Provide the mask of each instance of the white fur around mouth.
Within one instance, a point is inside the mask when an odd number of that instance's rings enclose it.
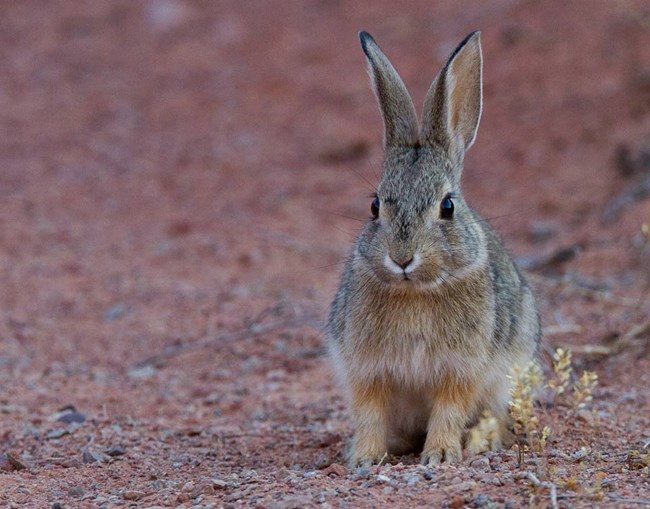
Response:
[[[390,255],[386,254],[384,258],[384,264],[389,271],[394,274],[402,276],[406,276],[416,270],[416,268],[421,264],[421,258],[416,252],[413,256],[412,262],[404,269],[394,262]]]

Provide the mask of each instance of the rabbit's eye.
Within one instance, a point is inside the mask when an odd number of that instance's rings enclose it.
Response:
[[[453,217],[454,209],[454,205],[452,200],[450,196],[448,196],[441,202],[440,213],[440,217],[443,219],[450,219]]]
[[[375,197],[371,204],[371,212],[373,219],[377,219],[379,212],[380,201],[379,201],[378,197],[375,196]]]

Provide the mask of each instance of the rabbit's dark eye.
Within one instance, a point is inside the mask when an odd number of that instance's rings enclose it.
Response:
[[[373,219],[377,219],[379,212],[380,201],[379,201],[378,197],[374,197],[374,199],[371,204],[371,212]]]
[[[450,219],[453,217],[454,209],[454,205],[452,200],[450,196],[448,196],[441,202],[440,213],[440,217],[443,219]]]

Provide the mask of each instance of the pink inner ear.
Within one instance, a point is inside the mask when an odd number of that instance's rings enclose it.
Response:
[[[450,67],[447,77],[450,94],[449,100],[451,131],[461,135],[467,149],[473,141],[478,124],[481,110],[481,62],[480,47],[477,42],[472,41],[457,55]]]

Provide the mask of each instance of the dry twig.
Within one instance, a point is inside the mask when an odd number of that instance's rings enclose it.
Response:
[[[535,487],[548,489],[550,494],[551,503],[552,509],[559,509],[558,501],[557,488],[555,484],[548,481],[540,481],[532,472],[527,471],[523,472],[518,472],[514,475],[516,479],[522,479],[529,480]]]
[[[137,363],[135,367],[141,367],[151,365],[156,366],[161,364],[165,361],[177,356],[206,349],[223,347],[225,344],[232,343],[271,332],[279,331],[292,328],[307,327],[319,328],[318,320],[311,316],[300,317],[282,320],[266,324],[252,323],[244,330],[213,336],[211,335],[202,337],[191,343],[186,343],[166,348],[163,352],[153,355],[142,360]]]

